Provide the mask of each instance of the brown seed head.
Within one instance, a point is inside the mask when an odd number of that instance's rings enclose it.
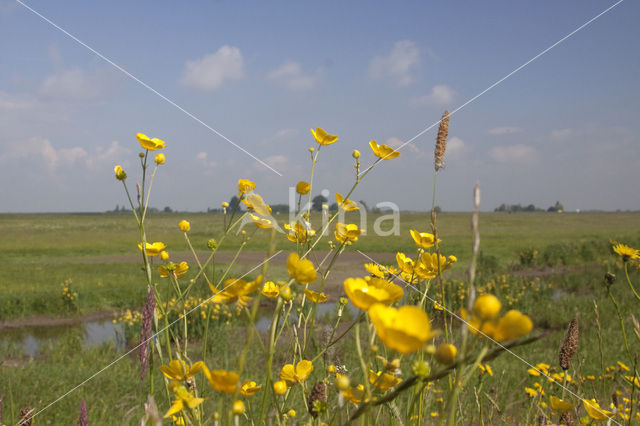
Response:
[[[560,424],[568,426],[573,426],[575,425],[575,421],[574,416],[572,411],[567,411],[560,416],[559,423]]]
[[[560,365],[564,370],[568,370],[570,366],[572,358],[577,351],[578,347],[579,330],[578,321],[575,317],[570,323],[564,338],[559,354],[559,361]]]
[[[325,404],[327,403],[326,384],[323,382],[317,382],[314,386],[309,396],[308,401],[309,412],[313,417],[317,417],[319,413],[317,410],[318,405]]]
[[[449,128],[449,112],[450,111],[446,110],[442,115],[438,131],[436,144],[434,154],[435,166],[435,170],[437,171],[444,167],[444,157],[446,149],[446,142],[448,134]]]
[[[77,423],[77,426],[89,426],[88,413],[87,407],[85,402],[83,399],[80,406],[80,411]]]
[[[20,410],[19,416],[19,420],[18,425],[21,426],[31,426],[33,421],[33,415],[35,414],[35,410],[31,408],[27,407],[25,407]]]

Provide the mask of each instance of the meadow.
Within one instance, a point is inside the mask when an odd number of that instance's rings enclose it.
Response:
[[[607,270],[619,277],[610,289],[624,315],[629,342],[637,355],[640,339],[635,340],[630,314],[637,313],[637,301],[630,297],[619,256],[612,251],[612,240],[640,247],[640,213],[479,213],[481,244],[477,264],[476,290],[495,294],[507,308],[524,312],[533,320],[533,334],[545,334],[530,345],[513,348],[514,355],[506,353],[488,362],[492,375],[479,368],[467,379],[468,391],[459,397],[457,424],[523,424],[544,417],[557,424],[559,415],[549,407],[549,395],[572,399],[550,379],[526,373],[533,365],[549,364],[549,376],[563,372],[558,366],[558,351],[571,318],[577,317],[580,324],[579,348],[564,385],[575,394],[596,397],[609,410],[610,397],[620,391],[619,402],[633,396],[624,367],[632,369],[621,340],[618,316],[602,280]],[[52,318],[80,316],[98,312],[141,311],[148,294],[138,248],[138,227],[130,214],[114,214],[6,214],[0,216],[0,252],[4,267],[0,282],[0,324],[46,324]],[[86,347],[81,331],[71,327],[31,356],[24,355],[21,345],[0,329],[0,368],[3,423],[17,424],[22,407],[41,409],[122,355],[126,350],[112,343]],[[81,400],[87,402],[90,424],[139,424],[150,390],[140,380],[138,351],[134,351],[36,417],[36,424],[71,424],[76,422]],[[339,299],[345,296],[343,283],[346,278],[367,276],[363,264],[371,262],[363,253],[385,265],[395,264],[395,251],[414,253],[416,247],[409,233],[410,229],[429,230],[429,214],[407,212],[400,215],[400,236],[380,237],[368,232],[345,249],[323,287],[330,305],[319,324],[335,324]],[[173,261],[194,261],[177,223],[186,218],[190,223],[189,240],[202,260],[210,253],[206,242],[223,237],[223,215],[202,213],[148,215],[146,231],[153,241],[164,241]],[[466,305],[466,271],[473,252],[469,213],[441,213],[437,220],[441,252],[458,257],[444,278],[448,296],[443,302],[439,292],[434,297],[456,313]],[[217,368],[233,370],[237,354],[242,352],[249,333],[245,312],[230,310],[228,316],[218,315],[208,331],[215,339],[206,341],[194,334],[190,344],[191,360],[209,359]],[[431,425],[447,415],[446,398],[451,389],[451,376],[426,385],[422,394],[422,423]],[[230,271],[239,274],[261,263],[270,245],[270,231],[258,228]],[[203,423],[225,421],[232,398],[201,383],[197,386],[209,413]],[[284,403],[278,422],[307,424],[318,420],[305,412],[312,408],[296,393]],[[417,418],[397,416],[395,401],[372,408],[358,420],[415,423]],[[355,381],[360,362],[351,341],[341,341],[331,349]],[[218,254],[217,270],[225,269],[248,236],[231,234]],[[169,406],[157,357],[149,370],[157,386],[152,392],[163,414]],[[339,415],[330,408],[324,422],[342,425],[358,406],[337,398],[332,390],[328,399],[346,406]],[[245,376],[257,378],[263,374],[264,359],[261,350],[247,351]],[[307,398],[314,382],[325,380],[335,361],[323,358],[303,385]],[[288,280],[285,253],[270,262],[270,281]],[[257,418],[264,389],[255,397],[247,399],[241,423]],[[137,344],[140,320],[124,319],[128,349]],[[274,250],[290,251],[293,244],[282,235],[276,235]],[[192,294],[205,299],[212,294],[205,282],[199,280]],[[341,330],[358,316],[357,308],[346,308]],[[401,357],[402,376],[407,377],[416,369],[406,357]],[[428,303],[434,326],[443,327],[443,316]],[[274,353],[274,366],[290,362],[285,350]],[[268,316],[276,305],[267,299],[259,307]],[[78,294],[71,304],[61,290],[66,286]],[[320,331],[310,344],[322,351]],[[577,415],[590,420],[578,403],[574,403]],[[258,330],[258,339],[268,342],[267,330]],[[630,280],[638,282],[637,268],[630,268]],[[377,215],[369,215],[366,229],[371,230]],[[169,291],[169,284],[159,281],[158,291]],[[198,268],[191,268],[184,279],[194,278]],[[388,353],[372,344],[373,355]],[[455,318],[449,317],[450,329],[460,326]],[[598,310],[599,328],[595,321],[594,300]],[[346,215],[358,224],[356,211]],[[625,422],[624,411],[615,421]],[[372,342],[371,328],[365,342]],[[407,288],[405,298],[414,298]],[[320,242],[320,253],[328,251]]]

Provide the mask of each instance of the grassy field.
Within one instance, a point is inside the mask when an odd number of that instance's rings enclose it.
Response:
[[[634,338],[629,313],[638,313],[637,305],[624,281],[619,258],[611,253],[610,239],[640,247],[640,213],[592,213],[570,214],[529,213],[481,213],[480,218],[481,244],[479,291],[487,290],[497,295],[507,307],[522,310],[534,320],[534,331],[550,333],[536,343],[513,351],[521,361],[506,353],[491,363],[494,376],[476,374],[470,383],[478,392],[463,395],[462,405],[470,408],[462,421],[468,424],[484,424],[521,424],[525,414],[542,412],[539,402],[526,396],[524,387],[540,381],[548,395],[561,395],[551,383],[528,376],[525,361],[533,365],[542,362],[557,366],[558,350],[569,321],[576,315],[581,323],[580,348],[569,373],[576,379],[567,386],[577,395],[595,396],[608,403],[612,391],[629,391],[619,367],[609,377],[603,377],[602,366],[617,366],[617,360],[629,364],[621,340],[618,317],[603,284],[603,274],[609,269],[619,277],[612,290],[624,315],[630,344],[635,353],[640,353],[639,341]],[[137,245],[135,221],[127,215],[36,214],[32,215],[0,215],[0,252],[4,266],[0,281],[0,321],[45,314],[57,316],[108,310],[140,309],[147,295]],[[86,349],[77,331],[71,330],[32,358],[25,357],[20,347],[0,339],[0,392],[3,404],[2,414],[5,424],[16,424],[19,409],[27,405],[40,409],[123,354],[112,343]],[[139,381],[137,352],[132,353],[39,416],[37,424],[74,424],[81,399],[86,400],[92,424],[139,424],[147,394]],[[382,238],[372,234],[374,216],[369,217],[366,234],[349,249],[334,278],[332,304],[340,294],[343,276],[365,276],[362,264],[368,262],[355,249],[392,263],[395,250],[415,254],[415,246],[409,235],[409,229],[428,230],[427,214],[409,213],[401,214],[400,235]],[[150,217],[147,231],[150,241],[165,241],[173,259],[192,261],[182,234],[176,225],[183,218],[191,222],[190,238],[197,251],[204,257],[209,238],[220,238],[222,216],[205,214],[158,214]],[[443,254],[456,254],[458,262],[448,275],[446,305],[455,311],[464,303],[462,285],[472,249],[468,213],[443,213],[437,218]],[[229,326],[219,322],[212,331],[216,337],[210,346],[206,361],[218,368],[233,368],[234,358],[227,355],[240,352],[245,334],[241,319],[234,319]],[[250,243],[251,251],[234,267],[234,273],[243,273],[259,263],[268,244],[268,231],[257,230]],[[335,350],[350,371],[359,369],[350,339]],[[62,283],[69,278],[78,294],[77,309],[70,309],[61,296]],[[433,412],[441,411],[440,392],[447,392],[447,381],[441,381],[429,394],[428,405]],[[246,377],[261,376],[262,353],[251,350]],[[219,394],[200,383],[208,413],[218,409]],[[221,254],[223,268],[240,242],[240,236],[233,236]],[[274,263],[271,280],[287,274],[281,261]],[[162,388],[155,392],[163,413],[169,404]],[[595,323],[594,300],[598,305],[602,332],[600,341]],[[292,244],[279,235],[278,249],[291,250]],[[320,363],[308,383],[325,377]],[[435,324],[442,326],[442,313],[432,311]],[[293,400],[301,419],[306,418],[299,408],[303,401]],[[634,267],[630,278],[637,283],[640,275]],[[202,351],[194,341],[193,360]],[[403,360],[402,370],[408,374],[412,367]],[[274,364],[279,366],[289,360],[277,358]],[[328,320],[334,320],[334,309],[329,309]],[[207,295],[205,285],[197,294]],[[536,251],[534,258],[525,256]]]

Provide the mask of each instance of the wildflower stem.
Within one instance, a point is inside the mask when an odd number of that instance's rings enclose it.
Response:
[[[369,385],[368,376],[368,370],[364,358],[361,346],[360,335],[360,322],[358,321],[355,325],[355,335],[356,347],[359,360],[363,376],[363,381],[365,388],[367,399],[371,397],[371,390]]]
[[[640,296],[636,291],[630,279],[628,272],[628,262],[625,262],[624,265],[625,276],[628,284],[632,291],[635,297],[640,301]]]
[[[265,389],[262,400],[258,424],[263,424],[264,413],[268,391],[271,390],[272,376],[272,371],[273,357],[275,352],[276,336],[276,331],[278,327],[279,318],[283,308],[283,302],[282,298],[278,298],[269,332],[269,344],[266,369],[267,371],[267,376],[265,384]],[[279,419],[279,412],[278,417]]]
[[[123,185],[129,202],[132,209],[132,211],[138,224],[139,227],[140,225],[140,220],[133,203],[127,186],[125,180],[122,180]]]
[[[608,294],[616,310],[618,316],[621,329],[623,338],[624,345],[629,358],[633,363],[633,358],[630,351],[628,344],[627,338],[622,315],[618,304],[611,291],[611,287],[607,285]]]

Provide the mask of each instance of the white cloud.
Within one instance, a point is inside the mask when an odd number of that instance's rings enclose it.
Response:
[[[568,139],[574,134],[574,130],[571,128],[566,128],[564,129],[558,129],[552,130],[550,134],[550,138],[554,141],[561,142],[559,141],[564,141]]]
[[[217,52],[205,55],[199,59],[187,61],[180,81],[183,85],[198,89],[209,91],[215,90],[221,87],[226,80],[240,80],[244,75],[244,62],[242,54],[237,47],[225,45],[220,48]]]
[[[289,141],[298,136],[300,132],[297,129],[289,128],[278,130],[275,134],[264,139],[260,143],[263,145],[267,145],[272,146],[277,144],[281,144]]]
[[[217,166],[217,163],[208,159],[208,153],[204,152],[198,152],[200,153],[196,154],[196,159],[200,165],[204,167],[206,169],[205,174],[209,174],[210,171]]]
[[[395,43],[389,55],[377,56],[372,59],[369,68],[369,78],[376,79],[389,78],[396,82],[399,86],[409,86],[413,81],[412,71],[419,62],[420,53],[414,42],[407,40],[403,40]]]
[[[316,75],[305,74],[302,69],[299,63],[291,61],[288,61],[272,71],[268,75],[268,79],[284,86],[291,90],[308,90],[314,88],[317,83],[317,72]]]
[[[94,147],[91,153],[85,160],[85,165],[91,170],[99,170],[110,169],[115,164],[121,162],[123,158],[128,158],[132,151],[131,150],[120,145],[118,141],[112,141],[107,147],[100,146]]]
[[[502,127],[496,127],[489,130],[489,134],[495,135],[499,135],[512,134],[521,132],[522,129],[519,127],[508,126],[504,126]]]
[[[468,149],[466,145],[463,140],[455,136],[448,139],[446,148],[445,157],[449,157],[454,158],[458,157]]]
[[[490,157],[494,160],[501,163],[507,163],[528,164],[537,161],[538,155],[537,151],[532,147],[522,144],[515,144],[517,145],[501,146],[496,146],[491,149],[489,153]]]
[[[101,96],[105,91],[105,76],[103,72],[89,73],[84,71],[79,68],[72,68],[59,71],[45,78],[40,88],[40,94],[47,98],[70,101],[83,101],[95,99]]]
[[[37,101],[30,97],[25,95],[18,95],[10,94],[0,91],[0,110],[8,111],[12,111],[27,110],[39,106]]]
[[[444,106],[452,104],[457,93],[454,89],[447,85],[437,85],[433,86],[430,94],[426,95],[416,98],[412,101],[413,104],[419,106]]]
[[[266,157],[264,160],[265,163],[277,170],[284,170],[288,169],[288,158],[282,155],[271,155],[273,156]]]
[[[405,145],[405,142],[395,137],[391,137],[386,140],[385,144],[395,149],[402,147],[401,151],[406,150],[407,150],[414,153],[419,153],[421,152],[415,144],[411,143],[409,143]]]

